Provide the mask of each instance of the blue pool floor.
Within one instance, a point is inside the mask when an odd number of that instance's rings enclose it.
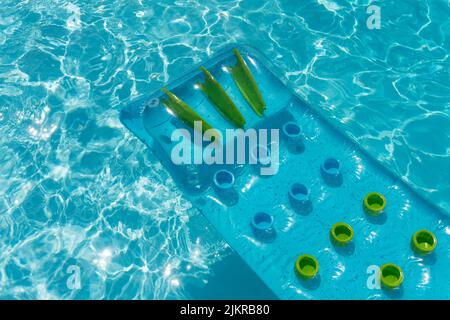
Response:
[[[229,206],[211,187],[211,174],[206,174],[204,183],[207,187],[202,193],[192,194],[183,181],[186,172],[170,163],[167,153],[173,146],[167,139],[179,123],[167,114],[163,107],[151,108],[145,107],[148,102],[162,97],[160,91],[129,106],[122,112],[122,119],[126,126],[151,147],[179,184],[180,188],[248,265],[279,298],[286,299],[390,299],[448,299],[450,282],[450,222],[448,217],[419,196],[400,180],[371,158],[352,141],[330,125],[316,111],[301,100],[279,79],[268,61],[254,50],[244,47],[240,49],[251,69],[267,104],[265,119],[260,120],[247,105],[224,66],[234,65],[234,58],[228,49],[205,64],[227,91],[247,120],[248,127],[278,127],[294,119],[303,130],[305,150],[299,154],[290,153],[282,141],[280,151],[280,170],[275,176],[263,177],[251,166],[237,174],[234,187],[238,196],[238,202]],[[194,89],[201,76],[196,70],[169,85],[170,89],[221,131],[229,125],[215,113],[201,92]],[[402,288],[394,290],[382,289],[373,273],[381,264],[395,263],[403,269],[405,277]],[[261,211],[273,214],[276,236],[270,243],[256,239],[250,224],[253,214]],[[436,234],[438,245],[433,254],[425,257],[416,255],[410,247],[410,239],[414,232],[421,229],[428,229]],[[306,214],[295,213],[288,201],[288,189],[294,183],[301,183],[309,189],[313,210]],[[320,264],[319,275],[311,281],[300,280],[294,272],[294,263],[299,254],[313,254]],[[336,248],[329,239],[329,230],[334,223],[343,221],[351,225],[355,233],[353,243],[345,248]],[[342,168],[343,185],[331,187],[324,182],[319,167],[329,156],[338,159]],[[387,208],[380,217],[370,217],[362,209],[362,200],[366,194],[375,190],[387,198]],[[208,172],[219,168],[203,168]]]

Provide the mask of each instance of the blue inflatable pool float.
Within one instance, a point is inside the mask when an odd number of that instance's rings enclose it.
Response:
[[[215,78],[233,101],[246,120],[245,128],[278,129],[280,133],[279,166],[277,174],[263,177],[256,165],[173,164],[171,153],[176,143],[171,138],[175,128],[186,128],[185,124],[167,110],[160,101],[168,96],[159,90],[130,104],[123,109],[121,119],[127,128],[143,141],[160,160],[184,194],[209,220],[233,248],[272,290],[281,299],[450,299],[450,224],[448,216],[418,194],[323,117],[320,112],[300,99],[266,58],[255,49],[245,46],[237,47],[256,81],[266,105],[264,116],[260,117],[248,104],[235,82],[228,67],[237,64],[231,47],[226,49],[202,64]],[[230,127],[230,123],[211,106],[211,102],[197,86],[205,77],[198,65],[165,88],[184,101],[208,123],[221,132]],[[430,230],[436,237],[438,244],[430,255],[421,255],[411,249],[411,238],[418,230]],[[334,246],[328,234],[333,225],[341,220],[352,226],[354,234],[351,243],[345,246]],[[313,256],[321,266],[313,278],[305,280],[298,277],[294,269],[298,257],[305,254]],[[403,271],[401,286],[392,288],[380,285],[380,265],[395,264]],[[192,142],[193,151],[204,146]]]

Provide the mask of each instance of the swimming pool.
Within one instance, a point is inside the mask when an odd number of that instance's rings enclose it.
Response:
[[[126,130],[119,121],[119,111],[127,102],[157,89],[166,82],[174,79],[191,66],[205,60],[228,44],[245,42],[260,49],[281,71],[299,95],[330,118],[372,154],[427,198],[448,213],[450,209],[450,109],[448,46],[448,2],[435,0],[417,3],[385,1],[381,4],[381,30],[369,30],[366,25],[368,2],[342,1],[306,1],[299,5],[294,1],[277,1],[264,4],[260,1],[228,2],[201,1],[165,3],[117,1],[39,1],[27,2],[5,1],[0,16],[0,164],[0,255],[0,298],[172,298],[193,296],[191,287],[204,287],[214,281],[214,266],[230,258],[235,266],[240,260],[217,232],[201,232],[210,226],[181,194],[167,172],[141,142]],[[256,276],[249,286],[261,286]],[[211,289],[210,298],[218,293]],[[450,256],[448,248],[442,254]]]

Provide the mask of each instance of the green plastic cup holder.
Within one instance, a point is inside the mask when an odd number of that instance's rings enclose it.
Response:
[[[349,225],[347,223],[341,222],[337,222],[339,223],[334,224],[331,229],[330,231],[330,235],[333,242],[337,245],[343,246],[348,244],[348,243],[352,241],[354,234],[353,228]]]
[[[416,232],[415,232],[412,238],[411,243],[414,250],[419,253],[424,254],[428,254],[430,253],[436,248],[437,244],[437,240],[435,236],[431,231],[425,230],[420,230]]]
[[[402,284],[404,278],[402,269],[398,266],[394,264],[390,263],[386,264],[385,264],[380,267],[380,278],[381,284],[387,288],[392,289],[394,289],[398,287]]]
[[[381,194],[376,192],[372,192],[368,194],[364,197],[363,203],[363,207],[366,212],[371,215],[376,215],[382,214],[386,206],[386,198]]]
[[[295,270],[297,275],[303,279],[310,279],[316,276],[317,272],[318,274],[319,265],[318,261],[311,255],[305,254],[298,257],[295,263]]]

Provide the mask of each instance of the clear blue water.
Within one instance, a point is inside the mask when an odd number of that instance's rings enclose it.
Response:
[[[186,283],[204,284],[214,277],[214,265],[234,255],[217,232],[196,234],[198,227],[191,203],[181,195],[168,173],[142,143],[122,126],[118,113],[127,102],[157,89],[167,81],[173,80],[194,64],[204,61],[227,44],[244,42],[258,48],[272,61],[302,98],[318,109],[421,194],[448,213],[450,209],[450,157],[449,4],[445,0],[409,1],[382,1],[381,30],[368,30],[365,24],[368,1],[275,1],[268,3],[257,1],[191,1],[187,2],[123,1],[1,1],[0,16],[0,280],[0,297],[19,298],[170,298],[190,296]],[[448,247],[440,253],[449,257]],[[72,277],[80,274],[79,283]]]

